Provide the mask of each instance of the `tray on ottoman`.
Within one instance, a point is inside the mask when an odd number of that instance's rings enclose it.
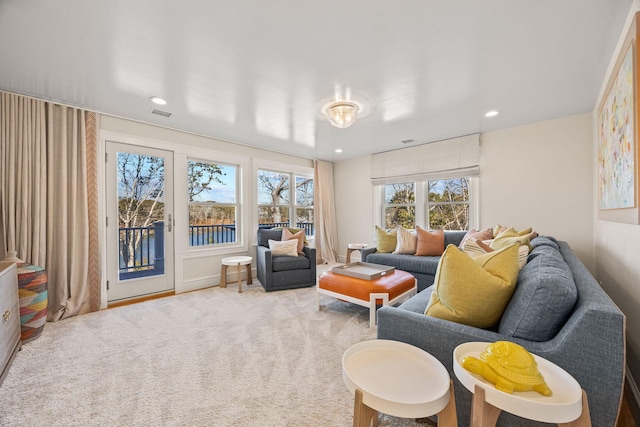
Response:
[[[374,280],[391,273],[395,268],[391,266],[362,262],[356,262],[334,267],[331,269],[335,273],[366,280]]]

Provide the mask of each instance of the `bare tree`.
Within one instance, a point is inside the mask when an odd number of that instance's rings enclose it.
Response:
[[[270,206],[266,208],[268,212],[266,222],[271,222],[278,223],[283,222],[283,206],[290,204],[291,190],[290,175],[281,173],[260,171],[258,175],[259,194],[269,194],[269,202]],[[295,187],[298,200],[302,199],[306,206],[313,206],[313,179],[309,178],[305,178],[296,180]]]

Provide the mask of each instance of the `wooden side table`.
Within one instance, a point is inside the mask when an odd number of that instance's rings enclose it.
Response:
[[[558,366],[543,358],[533,355],[539,370],[553,394],[549,396],[543,396],[535,391],[507,393],[497,389],[489,382],[479,375],[473,374],[462,367],[462,359],[467,356],[477,357],[491,343],[485,342],[470,342],[459,345],[453,352],[454,372],[462,385],[474,394],[472,406],[471,427],[494,427],[502,410],[523,418],[541,422],[557,424],[564,427],[590,427],[591,423],[586,393],[581,388],[578,382],[568,373]]]
[[[252,284],[252,278],[251,269],[252,257],[248,256],[236,256],[232,257],[227,257],[222,259],[221,262],[222,266],[221,270],[221,274],[220,287],[225,289],[227,284],[226,278],[227,268],[230,266],[237,266],[238,282],[238,292],[242,294],[242,272],[241,270],[243,265],[246,266],[247,274],[247,285]]]
[[[368,246],[367,244],[361,243],[349,243],[347,249],[346,260],[346,264],[349,264],[351,261],[351,253],[354,251],[360,251]]]
[[[445,367],[433,356],[421,349],[402,342],[376,339],[355,344],[344,353],[342,361],[344,382],[347,388],[355,394],[353,427],[362,427],[377,426],[378,411],[397,417],[408,418],[423,418],[438,414],[438,427],[457,427],[457,417],[452,383]]]

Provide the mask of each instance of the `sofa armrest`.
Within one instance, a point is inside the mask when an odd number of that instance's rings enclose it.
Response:
[[[366,263],[366,259],[369,254],[375,253],[377,248],[375,247],[366,247],[361,250],[361,260]]]
[[[270,249],[264,246],[257,245],[256,248],[256,257],[257,275],[258,279],[263,286],[271,283],[272,279],[272,253]]]
[[[378,339],[388,339],[405,342],[425,350],[442,362],[449,371],[453,370],[452,350],[460,344],[472,341],[481,341],[492,342],[505,338],[496,332],[477,328],[441,319],[392,306],[382,306],[377,313],[378,318],[377,335]]]
[[[305,255],[309,260],[310,262],[310,275],[313,281],[317,280],[316,279],[316,266],[317,262],[316,257],[316,248],[313,248],[308,246],[304,246],[303,251]]]

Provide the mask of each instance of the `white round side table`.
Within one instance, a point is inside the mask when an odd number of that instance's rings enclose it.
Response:
[[[397,417],[408,418],[423,418],[437,414],[439,427],[457,427],[457,418],[452,384],[446,368],[434,357],[425,351],[414,346],[398,341],[375,339],[355,344],[344,353],[342,361],[344,382],[348,389],[355,394],[353,427],[377,425],[377,415],[378,411]]]
[[[351,243],[347,245],[346,264],[349,264],[351,259],[351,253],[354,251],[360,251],[368,246],[367,244],[361,243]]]
[[[246,264],[247,276],[247,285],[252,284],[252,278],[251,269],[252,257],[248,256],[235,256],[229,257],[222,258],[221,263],[222,264],[221,273],[220,288],[226,288],[227,283],[226,278],[227,268],[230,266],[237,266],[238,282],[238,292],[242,294],[242,276],[241,267]]]
[[[495,426],[501,411],[505,411],[523,418],[536,421],[574,427],[591,426],[590,416],[586,394],[579,384],[570,374],[550,361],[533,354],[539,370],[553,394],[549,396],[544,396],[534,391],[509,393],[496,389],[494,384],[485,379],[481,376],[467,371],[462,365],[462,358],[469,356],[477,357],[491,343],[485,342],[469,342],[460,345],[453,350],[453,362],[454,373],[464,387],[474,394],[473,398],[471,427],[482,427]]]

